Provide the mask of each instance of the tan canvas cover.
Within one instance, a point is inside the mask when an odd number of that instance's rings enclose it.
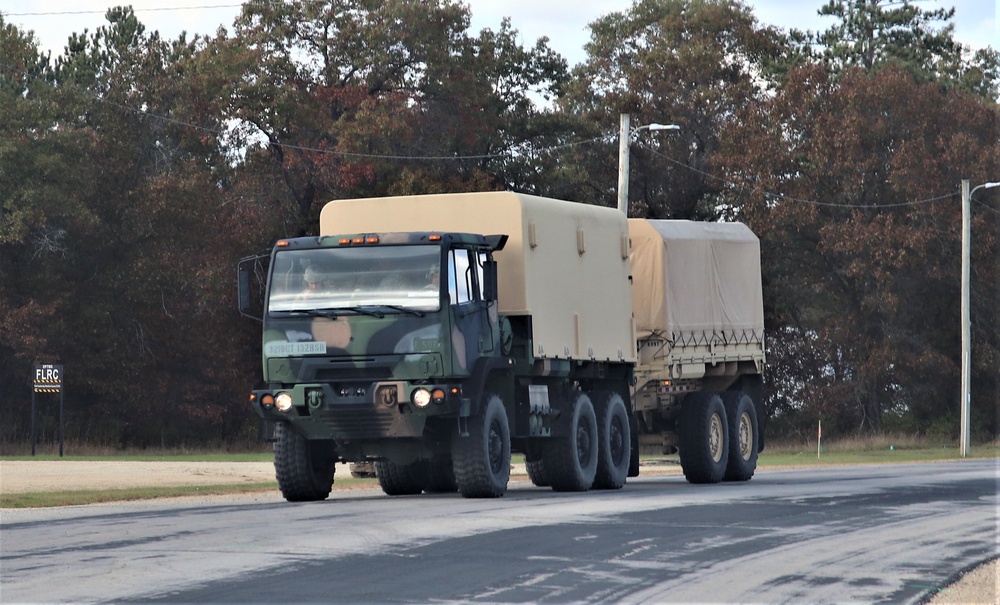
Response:
[[[715,223],[669,220],[629,219],[629,227],[632,244],[631,263],[634,278],[633,305],[638,338],[642,340],[654,335],[676,341],[713,334],[740,335],[755,334],[762,338],[764,328],[763,315],[759,240],[748,227],[740,223]]]
[[[636,357],[631,318],[631,296],[629,284],[628,227],[624,215],[615,209],[508,192],[467,193],[337,200],[329,202],[320,213],[320,235],[386,232],[438,231],[510,236],[505,248],[496,254],[499,277],[499,311],[507,316],[530,315],[532,319],[534,352],[535,357],[634,361]]]

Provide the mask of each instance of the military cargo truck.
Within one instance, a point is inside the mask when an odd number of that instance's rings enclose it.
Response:
[[[468,497],[499,497],[506,492],[512,451],[524,454],[530,481],[562,491],[621,488],[629,476],[637,476],[640,433],[666,451],[679,448],[685,476],[694,483],[750,479],[764,438],[758,425],[763,348],[757,239],[743,226],[627,220],[618,210],[505,192],[333,200],[321,212],[320,236],[279,241],[269,257],[263,310],[263,387],[252,391],[252,402],[274,444],[277,481],[287,500],[316,500],[329,496],[335,462],[371,462],[382,490],[391,495],[457,491]],[[240,263],[240,311],[248,312],[255,257]]]
[[[499,497],[507,490],[512,450],[524,454],[532,482],[559,490],[617,489],[638,472],[638,443],[630,397],[636,353],[629,282],[628,222],[613,209],[502,192],[332,201],[321,211],[320,236],[280,240],[270,255],[263,313],[263,387],[252,392],[252,404],[273,432],[277,481],[286,500],[321,500],[330,494],[335,462],[373,461],[380,486],[389,495],[458,491],[466,497]],[[252,261],[240,264],[241,311],[248,309]]]

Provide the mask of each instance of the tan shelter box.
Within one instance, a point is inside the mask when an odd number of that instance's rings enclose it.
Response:
[[[630,361],[636,360],[629,281],[628,224],[622,213],[614,209],[508,192],[482,192],[341,200],[329,201],[320,214],[320,232],[323,236],[360,233],[437,231],[510,236],[504,249],[495,254],[499,276],[499,311],[507,316],[531,316],[534,356],[538,357]]]
[[[748,227],[740,223],[714,223],[666,220],[629,219],[629,226],[632,243],[631,264],[634,278],[633,303],[638,339],[663,338],[676,343],[749,340],[761,343],[764,331],[759,240]]]

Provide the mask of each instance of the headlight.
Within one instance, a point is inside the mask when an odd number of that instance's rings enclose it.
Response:
[[[412,393],[411,400],[417,407],[422,408],[426,407],[431,402],[431,393],[427,389],[421,388],[416,390]]]
[[[284,412],[288,411],[292,407],[293,401],[292,396],[286,392],[282,392],[277,394],[275,398],[275,406],[279,411]]]

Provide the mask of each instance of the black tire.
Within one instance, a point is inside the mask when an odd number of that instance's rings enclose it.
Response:
[[[639,430],[638,422],[635,412],[629,415],[629,421],[631,448],[630,461],[628,477],[637,477],[640,473],[640,463]]]
[[[427,480],[427,461],[420,461],[402,465],[386,460],[376,460],[374,464],[377,480],[384,493],[391,496],[412,495],[420,494],[423,490]]]
[[[428,493],[453,493],[458,491],[458,485],[456,480],[451,455],[442,455],[436,456],[428,463],[428,473],[427,484],[424,490]]]
[[[283,496],[288,502],[315,501],[325,500],[329,495],[334,482],[335,460],[326,443],[310,441],[296,431],[286,422],[277,422],[275,426],[274,459],[276,478]]]
[[[719,394],[707,392],[696,392],[688,395],[682,404],[679,437],[680,458],[683,472],[689,482],[695,484],[719,483],[723,478],[728,464],[729,441],[725,407]]]
[[[532,461],[526,461],[525,465],[528,477],[533,484],[538,487],[549,487],[551,483],[549,478],[544,459],[540,459]]]
[[[725,408],[728,421],[729,441],[729,451],[727,468],[724,477],[724,481],[747,481],[752,478],[757,465],[758,455],[758,425],[755,405],[750,396],[741,391],[729,391],[722,394],[722,398]]]
[[[556,491],[586,491],[593,485],[598,463],[599,440],[596,417],[591,400],[586,394],[579,393],[575,399],[565,435],[553,439],[547,446],[544,458],[552,489]]]
[[[598,463],[593,484],[593,489],[621,489],[625,484],[629,473],[631,460],[631,441],[628,411],[622,398],[617,392],[603,391],[595,394],[595,409],[598,432]]]
[[[496,393],[485,393],[481,413],[468,419],[468,436],[455,435],[452,447],[453,468],[459,492],[466,498],[491,498],[502,497],[506,491],[510,475],[511,450],[509,425],[502,399]]]

